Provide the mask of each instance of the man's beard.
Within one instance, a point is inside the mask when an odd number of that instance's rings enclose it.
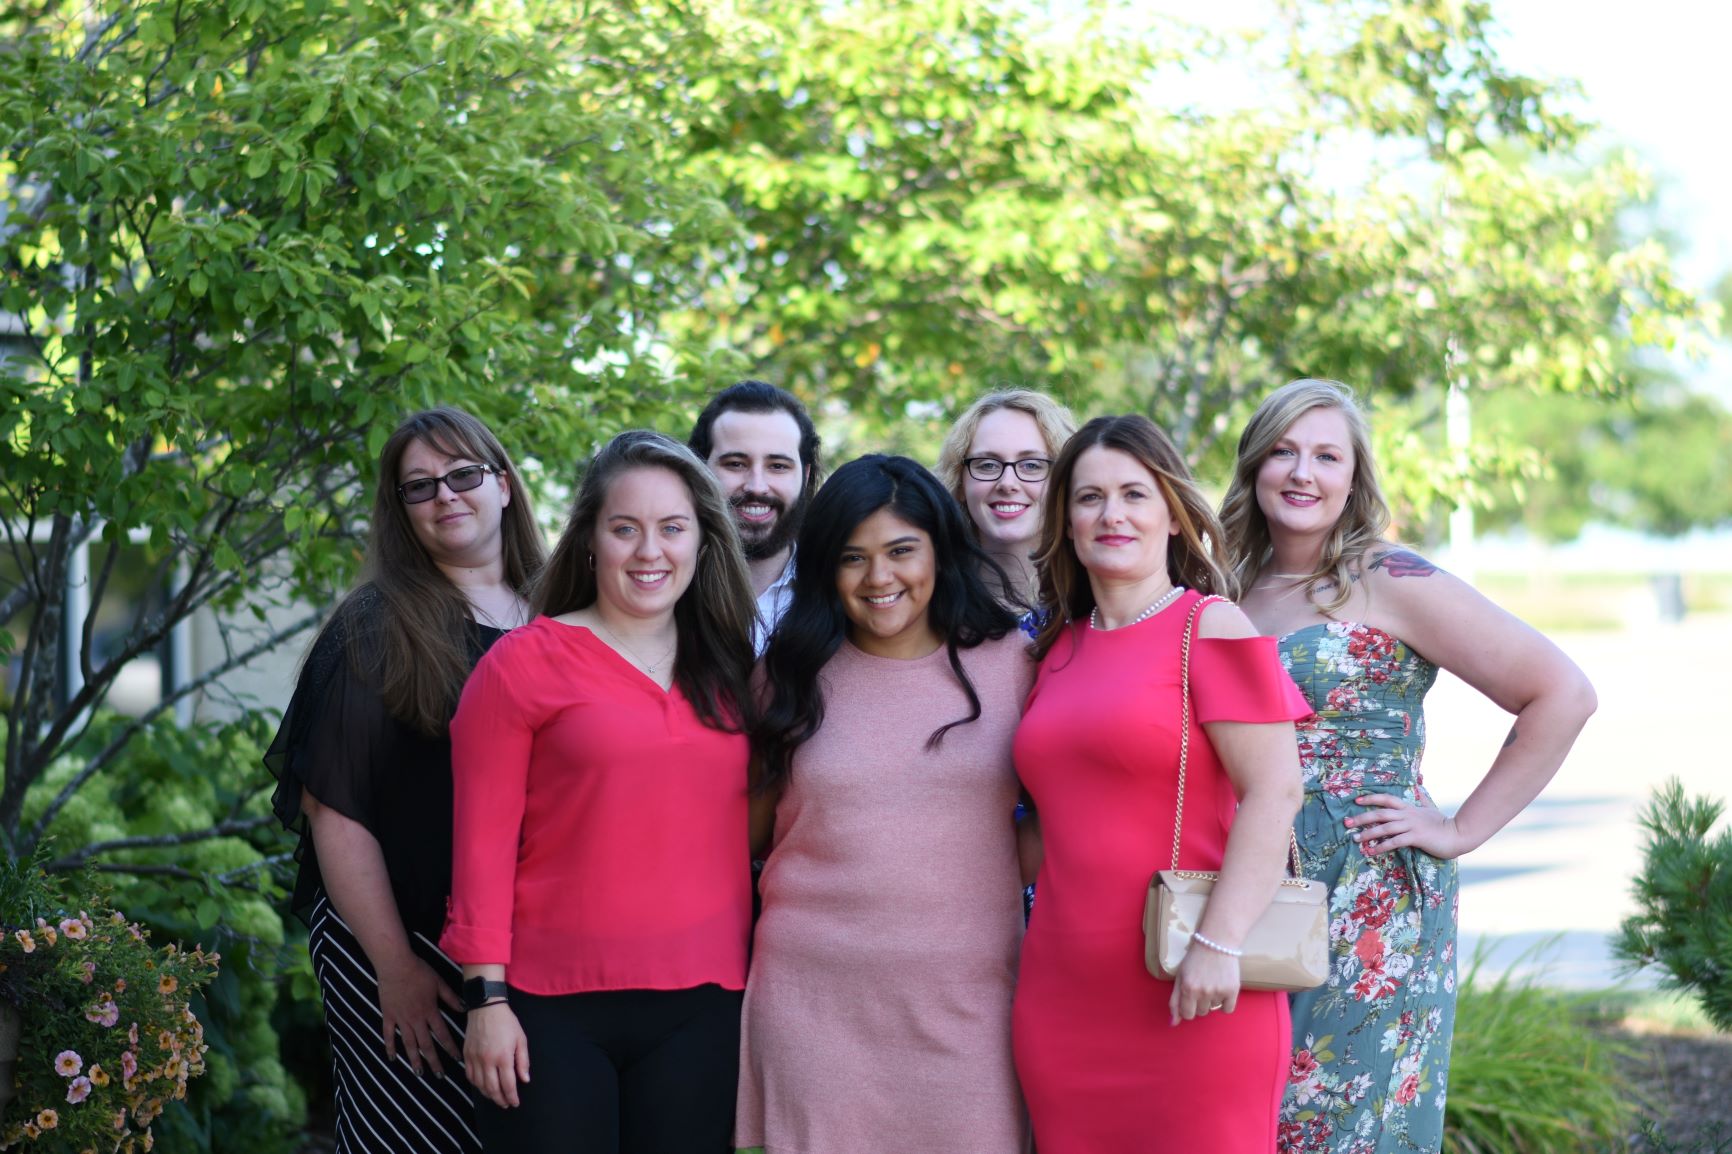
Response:
[[[775,513],[775,517],[768,525],[743,522],[736,515],[735,522],[741,537],[745,559],[749,561],[758,561],[773,557],[789,547],[798,531],[810,497],[803,492],[791,510],[778,498],[768,494],[741,492],[729,499],[730,510],[735,511],[744,504],[749,503],[766,505]]]

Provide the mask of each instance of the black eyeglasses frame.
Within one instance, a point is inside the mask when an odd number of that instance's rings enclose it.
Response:
[[[403,504],[408,505],[424,503],[437,498],[438,488],[442,482],[451,493],[468,492],[480,487],[484,482],[487,475],[497,475],[499,471],[492,466],[484,463],[477,463],[458,467],[441,476],[416,478],[396,485],[396,491]],[[476,470],[474,484],[456,484],[452,479],[471,470]],[[411,497],[408,492],[412,487],[425,492],[425,496]]]
[[[1001,478],[1005,469],[1009,467],[1022,482],[1031,484],[1044,481],[1049,474],[1053,463],[1051,459],[1038,457],[1022,458],[1012,462],[1006,462],[994,457],[970,457],[963,460],[964,468],[973,479],[984,482],[996,482]],[[1040,465],[1040,476],[1026,477],[1023,465]],[[983,463],[991,470],[990,475],[983,475],[975,467]]]

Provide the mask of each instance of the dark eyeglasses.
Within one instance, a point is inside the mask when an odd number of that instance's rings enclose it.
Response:
[[[404,504],[413,505],[431,500],[436,496],[438,487],[442,481],[452,493],[468,492],[480,486],[487,475],[497,472],[493,467],[483,464],[475,464],[457,468],[440,477],[419,478],[397,485],[396,490]]]
[[[964,464],[970,476],[979,481],[988,482],[999,480],[1007,466],[1012,468],[1020,480],[1031,483],[1043,481],[1048,476],[1052,463],[1051,459],[1037,458],[1025,458],[1012,462],[1006,462],[990,457],[965,458]]]

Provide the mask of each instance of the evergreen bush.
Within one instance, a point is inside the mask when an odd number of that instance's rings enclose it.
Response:
[[[1658,787],[1638,821],[1645,832],[1642,868],[1634,880],[1635,913],[1625,919],[1613,944],[1614,952],[1633,969],[1660,966],[1664,986],[1686,991],[1698,998],[1709,1020],[1721,1031],[1732,1030],[1732,825],[1713,832],[1726,807],[1722,800],[1687,797],[1681,782],[1674,778]]]

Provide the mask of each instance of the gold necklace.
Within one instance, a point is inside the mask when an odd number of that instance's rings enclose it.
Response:
[[[653,662],[647,661],[612,631],[597,612],[596,620],[614,641],[653,678],[657,676],[657,670],[660,665],[677,652],[678,643],[677,632],[674,644]]]
[[[498,618],[489,610],[477,603],[471,601],[470,606],[473,612],[486,620],[476,622],[503,632],[519,627],[527,622],[526,606],[522,599],[514,596],[512,606],[512,611],[504,621]]]

